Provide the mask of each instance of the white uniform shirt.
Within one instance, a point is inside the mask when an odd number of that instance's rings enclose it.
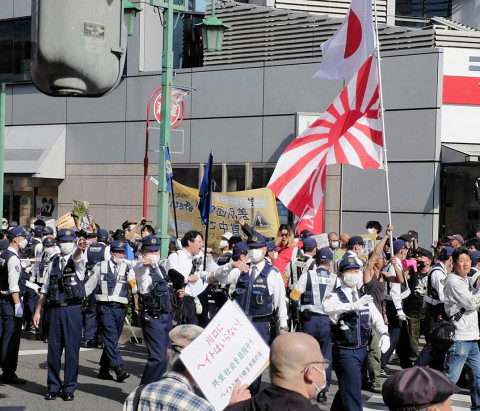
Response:
[[[446,281],[448,275],[446,266],[441,262],[439,262],[440,268],[434,266],[430,274],[430,278],[431,286],[437,291],[440,303],[443,303],[445,299],[444,296],[444,289]],[[432,303],[429,297],[427,295],[427,302]],[[437,304],[432,304],[435,305]]]
[[[143,261],[139,260],[135,260],[135,262],[133,265],[132,263],[128,264],[126,259],[125,262],[129,265],[134,269],[138,291],[139,294],[146,294],[150,292],[150,286],[153,282],[152,278],[150,274],[149,266],[144,266]],[[161,270],[157,264],[152,264],[151,267],[154,268],[158,275],[162,278],[164,278],[163,274]]]
[[[79,260],[73,260],[75,272],[79,280],[83,281],[85,277],[85,260],[82,255]],[[44,279],[44,283],[41,289],[41,294],[47,294],[49,285],[52,264],[50,263],[46,272]],[[59,258],[60,267],[65,267],[68,262],[69,258],[73,255],[74,251],[69,254],[64,256],[60,255]]]
[[[280,327],[287,327],[287,317],[288,319],[284,282],[280,272],[273,266],[267,278],[267,283],[269,294],[273,296],[274,309],[278,308],[278,312]],[[231,268],[231,262],[220,267],[213,273],[216,280],[221,283],[232,283],[236,284],[241,274],[240,268]],[[265,266],[265,260],[262,260],[260,263],[256,264],[257,269],[255,278],[257,278]],[[249,273],[251,276],[253,264],[252,264]]]
[[[188,281],[188,277],[191,275],[192,269],[193,260],[196,258],[198,261],[202,256],[201,252],[195,256],[185,249],[181,249],[174,253],[170,254],[167,260],[165,265],[165,269],[168,274],[169,269],[174,269],[180,273],[184,276],[184,284],[186,285]],[[201,273],[204,273],[202,269],[203,265],[197,268],[193,273],[196,274],[200,277],[199,281],[203,282],[202,278],[206,277]],[[185,295],[191,296],[193,295],[190,287],[185,287]],[[208,265],[208,259],[207,262]]]
[[[91,275],[85,284],[85,291],[87,296],[91,294],[101,282],[101,277],[100,273],[101,269],[101,261],[94,266]],[[128,284],[131,280],[136,278],[134,270],[127,264],[126,274]],[[110,259],[108,262],[111,271],[115,273],[115,266],[118,266],[115,262]]]
[[[323,305],[323,309],[326,314],[330,316],[330,320],[336,325],[340,319],[340,315],[347,312],[354,311],[352,305],[353,300],[352,295],[352,289],[342,282],[341,289],[350,303],[343,303],[336,292],[332,291],[324,300]],[[385,324],[382,316],[372,301],[364,309],[368,308],[370,316],[370,323],[377,333],[381,335],[388,332],[388,328]],[[361,298],[357,294],[357,299]]]
[[[322,306],[323,300],[332,290],[335,286],[337,278],[338,278],[336,274],[330,272],[329,277],[323,276],[317,273],[317,270],[309,270],[308,273],[302,274],[298,281],[294,284],[293,288],[301,294],[303,294],[306,290],[308,279],[308,275],[310,275],[312,286],[313,299],[314,303],[313,305],[301,305],[301,312],[307,309],[312,312],[324,315],[326,314],[324,311]],[[320,295],[320,288],[326,287],[323,295]]]
[[[21,262],[18,256],[18,251],[13,248],[14,247],[8,246],[7,250],[15,254],[15,256],[13,256],[9,259],[7,268],[8,270],[8,277],[9,291],[2,291],[2,294],[7,295],[20,292],[19,286],[18,284],[20,275],[21,267]]]

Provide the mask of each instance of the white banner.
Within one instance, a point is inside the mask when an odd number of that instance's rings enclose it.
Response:
[[[181,352],[180,358],[208,400],[216,410],[221,411],[228,405],[234,385],[239,380],[244,384],[250,384],[258,377],[269,364],[269,347],[255,329],[238,304],[229,299],[201,334]]]

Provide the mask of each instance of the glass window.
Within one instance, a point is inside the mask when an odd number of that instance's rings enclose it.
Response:
[[[227,191],[232,192],[245,190],[245,165],[227,165]]]
[[[178,20],[176,27],[174,29],[173,40],[174,62],[174,68],[184,68],[199,67],[203,66],[203,50],[201,40],[201,26],[199,25],[202,21],[204,16],[202,15],[190,14],[184,13]],[[176,20],[178,13],[175,13],[174,20]]]
[[[431,17],[435,16],[444,17],[451,17],[452,11],[452,4],[451,0],[396,0],[396,8],[395,12],[397,16],[426,17]]]
[[[13,64],[13,21],[5,21],[0,23],[0,80],[4,82],[9,82],[12,80]]]
[[[15,21],[14,24],[13,63],[13,81],[24,81],[30,79],[31,45],[31,20],[29,19]]]
[[[173,179],[177,182],[186,186],[194,188],[198,188],[199,169],[197,165],[197,167],[173,167]]]
[[[222,168],[223,170],[222,164],[214,164],[212,174],[212,179],[214,183],[213,188],[214,186],[213,191],[218,191],[218,192],[222,191],[222,180],[223,182],[222,175]]]
[[[267,167],[263,166],[265,167],[252,167],[252,183],[251,188],[253,189],[266,187],[275,168],[271,167]]]

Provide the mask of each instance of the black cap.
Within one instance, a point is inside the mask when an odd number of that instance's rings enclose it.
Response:
[[[416,250],[417,254],[421,256],[424,256],[428,258],[433,261],[433,254],[428,250],[424,248],[418,247]]]
[[[406,233],[412,237],[416,238],[418,241],[418,232],[417,232],[414,230],[410,230]]]
[[[400,239],[401,239],[407,242],[412,242],[413,236],[409,234],[403,234],[397,238]]]
[[[230,247],[237,243],[242,241],[242,237],[238,235],[233,235],[228,241],[228,243]]]
[[[350,238],[347,243],[347,247],[348,249],[352,248],[356,245],[360,245],[364,246],[364,242],[362,237],[360,236],[354,236]]]
[[[382,388],[382,394],[385,405],[391,410],[401,410],[409,407],[422,406],[427,407],[431,405],[443,403],[447,399],[453,394],[459,392],[459,388],[452,383],[443,373],[431,368],[417,366],[397,372],[386,380]]]

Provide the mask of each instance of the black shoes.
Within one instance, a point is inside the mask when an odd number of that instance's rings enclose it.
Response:
[[[97,348],[97,346],[94,341],[95,340],[83,340],[81,344],[82,347],[85,348]]]
[[[325,403],[327,400],[327,396],[325,392],[321,392],[317,395],[317,399],[316,397],[318,403]]]
[[[64,392],[62,395],[62,399],[65,401],[73,401],[74,399],[74,394],[72,393]]]
[[[131,375],[123,369],[123,366],[116,366],[114,370],[116,374],[117,380],[117,382],[121,382],[128,378]]]
[[[97,376],[98,379],[105,380],[113,380],[113,378],[108,369],[105,370],[101,368]]]
[[[49,392],[44,396],[45,400],[55,400],[59,395],[59,393],[55,392]]]
[[[16,374],[8,375],[3,374],[1,378],[1,381],[5,384],[18,385],[22,385],[26,383],[26,380],[18,377]]]

